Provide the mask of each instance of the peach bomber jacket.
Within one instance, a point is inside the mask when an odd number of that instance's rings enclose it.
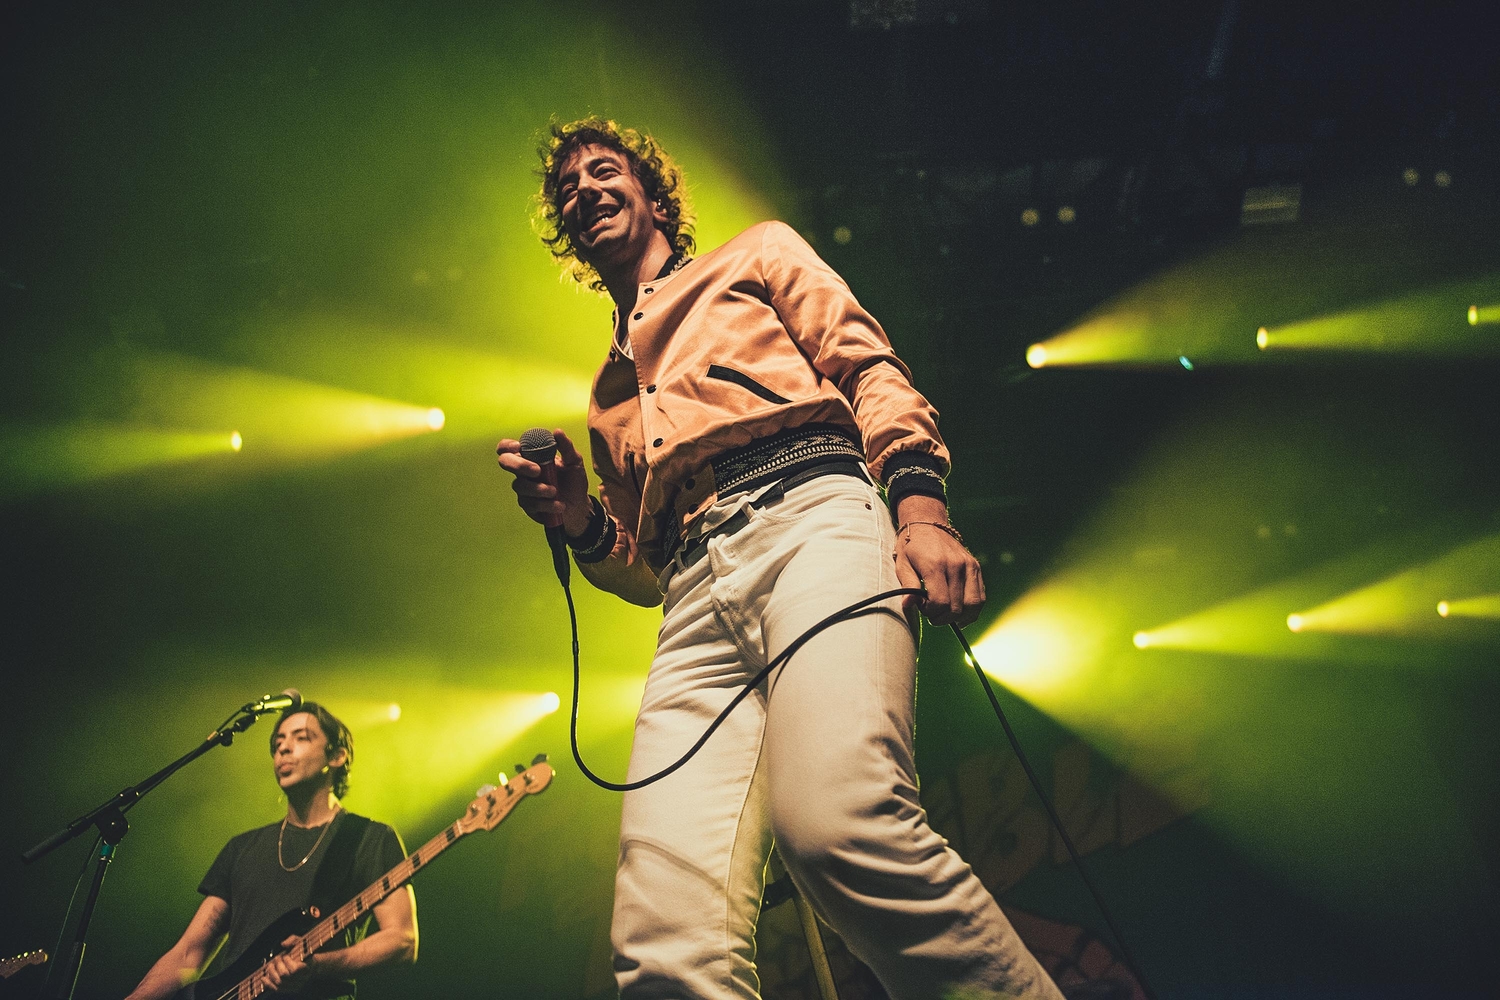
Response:
[[[860,306],[846,284],[791,227],[776,221],[756,225],[671,274],[640,285],[635,306],[624,321],[634,361],[612,348],[593,383],[588,419],[591,451],[603,508],[617,523],[613,548],[605,558],[578,566],[596,586],[645,607],[661,603],[656,579],[671,554],[662,550],[667,518],[677,518],[680,531],[716,499],[711,458],[788,428],[831,423],[861,439],[870,471],[879,482],[892,456],[902,452],[945,475],[950,457],[937,429],[938,413],[916,389],[877,321]],[[726,380],[724,369],[741,378]]]

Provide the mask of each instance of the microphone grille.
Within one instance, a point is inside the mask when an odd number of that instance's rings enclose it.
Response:
[[[521,454],[530,461],[547,462],[551,460],[556,451],[556,441],[553,433],[543,428],[533,428],[524,432],[519,439]]]
[[[294,688],[288,688],[281,692],[291,698],[292,703],[287,710],[289,712],[294,712],[301,708],[303,699],[298,689]]]

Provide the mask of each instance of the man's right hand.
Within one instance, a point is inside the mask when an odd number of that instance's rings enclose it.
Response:
[[[513,475],[512,487],[516,492],[521,509],[534,520],[541,521],[550,516],[561,515],[565,532],[571,536],[579,536],[587,529],[592,511],[588,496],[589,487],[588,476],[582,456],[563,430],[554,430],[558,453],[554,459],[557,483],[556,488],[540,480],[540,466],[520,456],[520,441],[512,439],[501,440],[496,448],[499,467]]]

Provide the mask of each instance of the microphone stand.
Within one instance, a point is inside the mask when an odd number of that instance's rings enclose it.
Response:
[[[235,734],[245,731],[257,720],[258,714],[241,709],[234,713],[198,746],[138,784],[127,787],[111,798],[78,817],[57,832],[21,855],[23,863],[29,865],[93,827],[99,830],[100,843],[92,881],[70,944],[55,961],[47,982],[51,985],[50,997],[59,1000],[72,1000],[81,971],[88,930],[108,866],[113,859],[117,846],[128,832],[129,826],[124,814],[152,790],[181,768],[219,745],[231,745]]]

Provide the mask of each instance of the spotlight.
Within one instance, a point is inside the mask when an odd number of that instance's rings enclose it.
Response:
[[[1301,631],[1304,626],[1304,620],[1302,615],[1294,613],[1287,616],[1287,627],[1294,633]]]
[[[401,718],[402,712],[401,706],[397,703],[392,703],[388,706],[387,713],[387,718],[392,722],[397,721]]]
[[[551,714],[555,712],[560,708],[561,702],[559,695],[554,692],[548,692],[542,696],[540,706],[544,714]]]
[[[243,444],[243,439],[239,431],[233,431],[230,436],[229,442],[231,450],[235,452],[241,451]]]
[[[1188,357],[1184,355],[1179,355],[1178,360],[1179,363],[1185,370],[1190,371],[1194,370],[1194,365]]]
[[[847,226],[837,226],[833,232],[833,237],[836,242],[841,245],[846,245],[852,241],[852,230]]]
[[[1474,326],[1500,323],[1500,304],[1481,305],[1475,304],[1470,306],[1467,312],[1467,318],[1469,325]]]
[[[1024,227],[1035,227],[1040,222],[1040,214],[1035,208],[1026,208],[1021,213],[1020,220]]]
[[[1258,349],[1263,350],[1267,348],[1269,341],[1269,334],[1267,328],[1263,326],[1258,329],[1256,336],[1256,342]]]
[[[1146,649],[1150,644],[1150,639],[1149,634],[1143,631],[1138,631],[1133,635],[1132,642],[1136,649]]]
[[[1044,366],[1047,361],[1047,351],[1044,345],[1038,343],[1030,346],[1026,353],[1026,361],[1031,368],[1038,369]]]
[[[1475,596],[1440,602],[1438,606],[1439,614],[1446,618],[1460,619],[1469,618],[1500,620],[1500,594],[1483,594]]]
[[[1410,167],[1403,171],[1402,178],[1403,182],[1409,187],[1414,187],[1420,182],[1420,174],[1417,169]]]
[[[1440,188],[1447,188],[1451,186],[1453,179],[1451,173],[1445,170],[1438,170],[1434,176],[1434,185]]]
[[[428,410],[426,417],[427,426],[434,431],[439,431],[445,426],[445,413],[441,408],[433,407]]]
[[[1057,218],[1058,222],[1065,225],[1073,223],[1077,217],[1076,211],[1072,205],[1063,205],[1057,209]]]

